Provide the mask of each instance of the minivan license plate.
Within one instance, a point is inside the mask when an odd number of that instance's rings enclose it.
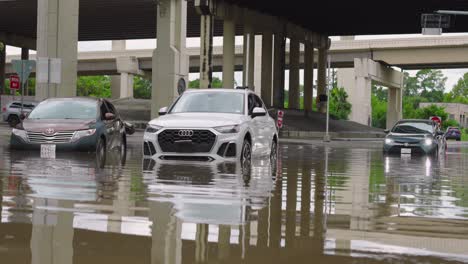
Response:
[[[401,150],[401,154],[411,154],[411,149],[409,148],[402,148]]]
[[[41,158],[55,158],[56,156],[56,145],[50,144],[44,144],[42,145],[41,146],[41,150],[40,154]]]

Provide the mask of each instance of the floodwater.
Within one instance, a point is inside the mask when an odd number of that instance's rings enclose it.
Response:
[[[324,145],[281,143],[277,164],[271,165],[268,159],[256,159],[251,165],[206,163],[171,163],[142,159],[139,141],[134,138],[125,159],[113,152],[102,167],[91,154],[57,154],[56,159],[42,159],[34,152],[11,152],[2,137],[0,169],[0,263],[68,264],[123,263],[395,263],[468,263],[468,148],[451,145],[446,155],[437,159],[402,156],[383,157],[381,148],[364,143]]]

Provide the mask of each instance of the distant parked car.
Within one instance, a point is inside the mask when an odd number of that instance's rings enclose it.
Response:
[[[412,154],[417,153],[425,154],[437,156],[440,151],[445,151],[446,147],[446,141],[444,135],[445,133],[439,130],[438,124],[432,120],[406,119],[408,120],[400,120],[390,131],[386,131],[387,135],[385,139],[384,148],[383,147],[384,153]]]
[[[445,135],[446,139],[455,139],[456,141],[460,141],[461,139],[461,134],[462,134],[459,128],[457,127],[448,127],[446,132]]]
[[[4,106],[2,109],[2,119],[4,122],[8,122],[11,127],[14,127],[21,122],[21,101],[12,101]],[[25,102],[27,101],[23,102],[23,114],[27,114],[33,110],[37,105],[37,103],[35,102]]]

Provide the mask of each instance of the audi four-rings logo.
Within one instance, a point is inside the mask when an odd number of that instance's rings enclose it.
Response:
[[[179,130],[178,135],[182,137],[192,137],[194,135],[194,131],[192,130]]]

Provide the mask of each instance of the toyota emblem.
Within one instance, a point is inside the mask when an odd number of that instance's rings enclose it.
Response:
[[[192,137],[194,135],[194,131],[192,130],[179,130],[178,135],[181,137]]]
[[[56,131],[52,128],[48,128],[44,131],[46,135],[53,135],[55,132]]]
[[[405,145],[406,147],[410,145],[408,143],[404,143],[404,147]]]

